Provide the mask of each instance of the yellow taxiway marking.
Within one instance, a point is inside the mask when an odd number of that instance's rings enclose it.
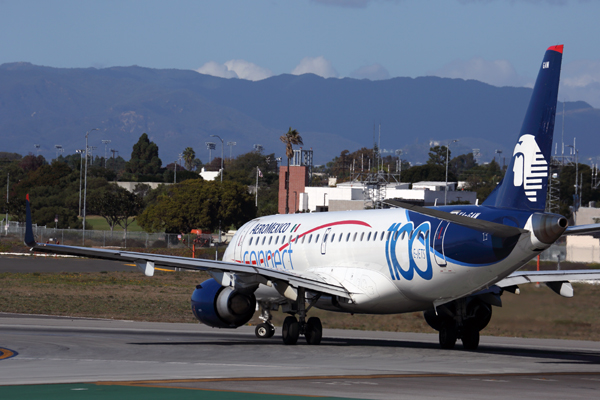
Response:
[[[3,348],[0,348],[0,360],[6,359],[12,357],[17,354],[11,350]]]
[[[157,268],[155,266],[155,270],[163,271],[168,272],[174,272],[174,270],[173,269],[169,269]],[[134,267],[138,265],[135,264],[125,264],[123,265],[130,266],[134,266]]]

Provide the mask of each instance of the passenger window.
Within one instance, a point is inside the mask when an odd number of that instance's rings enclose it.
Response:
[[[340,233],[338,241],[341,242],[343,237],[343,235],[344,234]]]
[[[297,235],[295,239],[295,243],[298,243],[299,237],[299,235]]]
[[[384,240],[385,232],[386,231],[382,231],[381,234],[380,240],[382,241]]]
[[[394,240],[397,240],[398,239],[399,233],[400,232],[396,231],[395,234]]]
[[[366,240],[369,241],[371,237],[371,232],[369,232]]]
[[[276,236],[275,245],[279,244],[278,243],[279,236]]]
[[[348,233],[346,239],[347,243],[349,241],[351,233]]]
[[[310,244],[312,240],[312,235],[313,237],[312,233],[309,237],[308,243]]]
[[[363,241],[364,236],[364,232],[362,232],[360,237],[360,241]]]
[[[404,240],[406,236],[406,231],[403,231],[401,236],[401,240]]]
[[[389,230],[387,233],[387,240],[391,240],[390,239],[391,232]]]
[[[332,234],[331,238],[331,242],[333,242],[335,237],[335,233],[333,234]]]
[[[274,237],[270,236],[269,239],[269,240],[268,244],[271,245],[272,239]]]
[[[261,245],[264,245],[266,238],[266,236],[263,236],[263,237]]]
[[[328,234],[325,234],[323,240],[325,242],[327,242]]]
[[[320,234],[319,233],[316,237],[315,242],[316,243],[318,243]]]
[[[302,235],[302,243],[303,245],[306,238],[305,234],[303,237]]]
[[[353,236],[353,242],[356,241],[357,235],[356,231]]]
[[[253,244],[252,243],[253,238],[251,237],[249,241],[249,245]]]

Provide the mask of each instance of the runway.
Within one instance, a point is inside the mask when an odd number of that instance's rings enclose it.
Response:
[[[171,324],[0,314],[0,348],[17,353],[0,361],[0,385],[63,384],[79,384],[81,390],[99,390],[103,388],[188,388],[183,393],[199,390],[290,395],[326,396],[363,399],[442,398],[470,399],[531,398],[557,399],[598,397],[600,386],[600,342],[482,337],[480,349],[476,352],[463,351],[458,344],[456,350],[439,350],[436,335],[380,332],[325,330],[321,346],[310,346],[300,341],[298,346],[283,346],[278,331],[273,339],[256,339],[253,327],[243,327],[233,331],[213,329],[197,324]],[[0,388],[0,392],[9,393],[23,386]]]

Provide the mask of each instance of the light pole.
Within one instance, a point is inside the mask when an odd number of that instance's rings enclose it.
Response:
[[[236,143],[238,142],[232,141],[228,141],[226,145],[230,147],[230,161],[232,158],[232,147],[238,144]]]
[[[9,190],[10,180],[9,182],[10,173],[7,173],[7,188],[6,207],[6,220],[5,218],[6,226],[6,236],[8,233],[8,215],[9,197]]]
[[[85,149],[77,149],[76,152],[80,154],[80,178],[79,205],[79,211],[78,216],[81,217],[82,195],[82,182],[83,162],[83,154],[85,153]]]
[[[447,185],[448,181],[448,175],[449,155],[449,148],[450,144],[460,141],[458,139],[454,139],[456,140],[449,141],[447,146],[446,163],[445,185],[445,198],[444,205],[447,205],[447,193],[448,189]]]
[[[221,163],[221,172],[220,170],[221,183],[223,180],[223,154],[224,142],[222,138],[220,136],[216,135],[210,135],[211,137],[215,137],[219,139],[221,141],[222,145]]]
[[[111,142],[111,140],[102,140],[102,142],[105,146],[105,169],[107,165],[107,147]]]
[[[207,148],[209,151],[209,159],[208,164],[210,164],[212,160],[212,155],[211,151],[216,149],[216,144],[213,142],[205,142],[205,144]]]
[[[85,237],[86,217],[86,210],[87,188],[87,176],[88,154],[88,149],[89,151],[88,142],[88,138],[89,134],[93,131],[98,130],[98,128],[94,128],[86,132],[85,136],[86,140],[85,157],[85,167],[84,186],[84,190],[83,213],[83,245],[85,245]]]
[[[56,156],[57,160],[59,156],[59,152],[61,155],[63,148],[63,146],[61,145],[56,145],[54,146],[56,150]]]

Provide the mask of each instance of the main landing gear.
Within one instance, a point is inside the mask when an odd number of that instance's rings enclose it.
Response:
[[[439,341],[441,349],[453,349],[458,339],[461,339],[464,350],[477,350],[480,338],[480,331],[486,327],[490,320],[492,315],[492,310],[491,305],[475,297],[469,298],[459,299],[439,307],[438,306],[437,313],[433,310],[425,311],[424,316],[427,323],[433,328],[439,331]]]
[[[307,343],[311,345],[316,345],[320,344],[322,337],[322,325],[319,317],[311,317],[306,320],[306,315],[312,304],[307,308],[305,306],[306,297],[304,288],[298,288],[297,308],[293,313],[294,315],[290,315],[285,318],[282,327],[282,335],[283,343],[287,345],[295,345],[299,339],[300,335],[304,335]],[[273,336],[275,329],[271,322],[271,318],[270,307],[261,305],[261,315],[259,318],[264,322],[256,326],[255,333],[258,338],[269,338]],[[318,297],[313,300],[314,303]],[[297,319],[295,314],[299,317]]]

